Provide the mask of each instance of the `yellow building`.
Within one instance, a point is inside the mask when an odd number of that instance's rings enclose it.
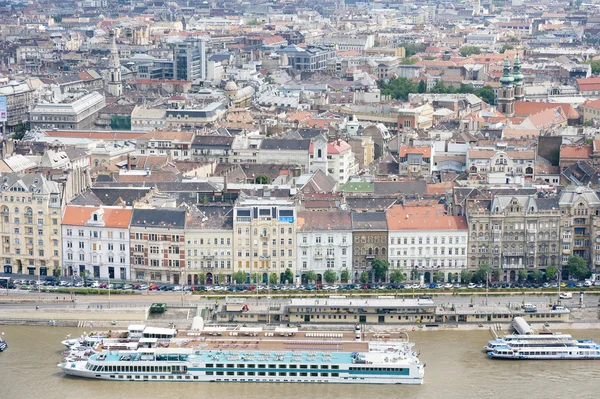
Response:
[[[187,217],[185,233],[186,247],[186,262],[184,276],[184,280],[188,285],[232,283],[233,278],[233,248],[232,244],[233,238],[233,207],[213,206],[200,206],[189,210]]]
[[[9,173],[2,176],[2,183],[0,187],[0,203],[3,268],[4,273],[20,273],[45,276],[52,275],[54,270],[60,270],[61,236],[60,232],[62,212],[61,195],[59,184],[48,180],[41,174],[36,173],[26,174]]]
[[[251,275],[256,274],[259,282],[268,283],[270,274],[276,274],[278,282],[285,281],[284,274],[287,268],[296,276],[296,211],[294,201],[290,200],[255,198],[240,199],[234,208],[233,229],[234,257],[235,271],[241,270],[247,274],[247,282],[251,280]]]

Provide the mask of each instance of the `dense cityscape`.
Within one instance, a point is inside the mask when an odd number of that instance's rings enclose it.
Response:
[[[600,358],[600,1],[473,0],[454,2],[435,0],[254,0],[116,1],[100,0],[0,0],[0,363],[5,397],[81,398],[207,396],[215,399],[281,397],[292,399],[355,397],[452,398],[592,396],[596,370],[584,361]],[[192,382],[157,390],[155,384],[129,384],[123,382]]]

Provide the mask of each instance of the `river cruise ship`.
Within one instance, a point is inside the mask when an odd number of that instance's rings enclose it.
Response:
[[[503,345],[495,346],[492,350],[487,353],[490,358],[499,359],[530,360],[580,360],[587,359],[600,360],[600,345],[591,340],[557,339],[547,339],[547,337],[542,337],[538,339],[526,339],[507,342]]]
[[[545,342],[567,343],[573,340],[572,336],[570,334],[554,333],[550,333],[546,334],[534,334],[530,335],[510,334],[503,336],[503,337],[488,341],[488,344],[483,348],[485,352],[492,351],[498,347],[509,345],[516,342],[525,343],[543,340]]]
[[[251,332],[211,330],[206,337],[205,332],[187,334],[185,339],[176,338],[154,345],[145,345],[134,350],[113,350],[101,347],[85,361],[65,361],[57,365],[68,375],[87,378],[117,381],[225,382],[282,382],[327,383],[392,384],[423,384],[425,365],[421,363],[406,335],[398,334],[363,334],[358,328],[356,332],[301,332],[291,328],[272,332],[256,330]]]

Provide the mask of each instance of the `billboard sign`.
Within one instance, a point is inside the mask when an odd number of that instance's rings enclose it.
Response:
[[[6,122],[7,120],[7,106],[6,97],[4,96],[0,96],[0,122]]]

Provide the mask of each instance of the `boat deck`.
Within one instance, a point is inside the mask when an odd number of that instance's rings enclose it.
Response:
[[[406,342],[406,335],[399,333],[363,333],[361,341],[356,341],[354,332],[306,332],[302,331],[291,333],[277,333],[269,331],[252,332],[247,334],[240,332],[235,336],[236,331],[227,331],[216,333],[184,331],[178,333],[176,337],[167,342],[159,341],[152,345],[158,348],[179,348],[200,349],[210,351],[258,351],[298,353],[311,352],[368,352],[368,342],[379,341],[383,343],[388,341],[401,342]],[[102,350],[111,348],[100,345],[97,349]]]

